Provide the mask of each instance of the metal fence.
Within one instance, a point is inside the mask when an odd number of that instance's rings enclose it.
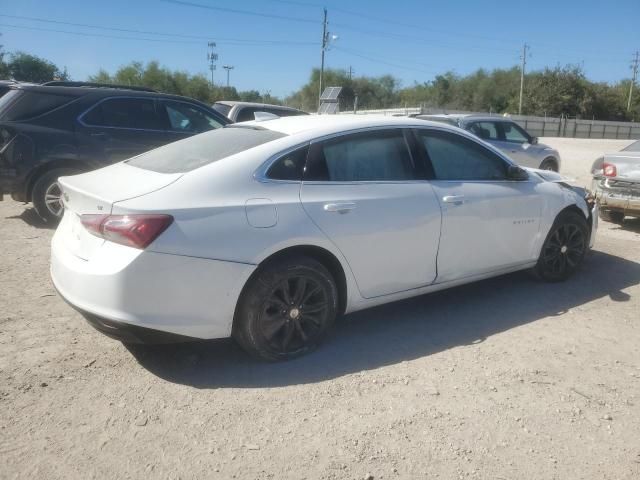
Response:
[[[546,117],[511,115],[510,117],[528,131],[531,135],[541,137],[559,137],[605,139],[640,139],[640,123],[634,122],[623,122],[579,119],[563,117]],[[489,113],[447,110],[439,109],[415,107],[411,108],[399,108],[357,111],[358,114],[380,114],[398,116],[403,116],[422,113],[427,114],[469,114],[492,115]]]

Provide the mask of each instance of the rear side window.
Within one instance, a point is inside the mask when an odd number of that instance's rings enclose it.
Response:
[[[122,128],[153,130],[164,130],[163,125],[159,115],[157,114],[154,100],[146,98],[111,98],[103,101],[94,106],[90,111],[83,115],[82,120],[86,125],[92,126]]]
[[[170,129],[174,131],[193,133],[199,133],[222,127],[222,123],[212,115],[194,105],[185,102],[169,101],[163,101],[162,103],[167,115]]]
[[[228,117],[228,115],[231,109],[231,107],[232,106],[221,103],[215,103],[212,107],[212,108],[226,117]]]
[[[239,112],[236,117],[235,121],[238,122],[251,121],[255,119],[254,114],[255,112],[260,111],[265,111],[254,107],[243,107]]]
[[[255,147],[286,136],[285,134],[261,128],[226,127],[217,129],[176,142],[164,146],[133,158],[127,161],[129,165],[161,173],[184,173]]]
[[[302,180],[308,151],[308,146],[307,146],[284,155],[273,163],[269,169],[266,176],[270,179],[279,180],[299,181]]]
[[[7,121],[20,121],[33,118],[49,112],[70,102],[77,97],[17,89],[12,89],[0,98],[0,120]]]
[[[477,180],[506,180],[507,163],[498,156],[479,144],[460,135],[446,132],[432,131],[417,131],[418,136],[425,148],[432,165],[437,180],[454,180],[458,181]]]
[[[365,181],[403,181],[416,179],[413,163],[403,132],[399,130],[384,130],[380,131],[353,134],[344,136],[337,139],[314,145],[311,161],[305,173],[305,180],[342,182]]]

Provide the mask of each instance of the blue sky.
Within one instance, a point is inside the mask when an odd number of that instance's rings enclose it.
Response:
[[[9,51],[21,50],[47,58],[68,69],[73,79],[82,80],[102,67],[111,72],[133,60],[145,61],[157,60],[169,68],[207,74],[207,39],[217,41],[219,58],[216,82],[226,82],[222,64],[232,64],[231,84],[242,90],[252,88],[282,96],[290,93],[307,81],[311,68],[319,66],[322,6],[328,9],[330,31],[340,37],[325,57],[328,68],[353,68],[356,75],[392,74],[406,85],[431,80],[435,74],[450,70],[464,75],[478,68],[509,67],[518,63],[523,42],[532,45],[527,67],[534,69],[568,63],[582,64],[590,79],[610,82],[629,77],[632,53],[640,47],[640,0],[618,0],[614,2],[546,0],[531,1],[409,0],[382,1],[346,0],[137,0],[84,1],[60,0],[0,0],[0,43]],[[85,24],[117,29],[121,31],[74,26],[65,23]],[[142,34],[126,31],[135,30],[175,35]],[[257,12],[262,15],[246,15],[236,11]]]

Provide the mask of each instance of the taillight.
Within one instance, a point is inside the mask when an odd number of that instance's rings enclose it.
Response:
[[[603,172],[604,176],[611,177],[616,177],[617,175],[617,170],[615,165],[607,163],[603,163]]]
[[[81,221],[85,228],[92,234],[109,241],[136,248],[144,249],[159,236],[162,232],[166,230],[173,221],[173,217],[169,215],[159,214],[104,215],[96,214],[86,214],[81,216]]]

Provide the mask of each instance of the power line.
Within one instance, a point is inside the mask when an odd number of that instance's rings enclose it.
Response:
[[[294,17],[282,15],[259,12],[222,7],[218,7],[189,1],[177,0],[160,0],[164,2],[187,7],[191,7],[210,10],[239,14],[284,20],[317,24],[318,20],[300,17]]]
[[[153,42],[180,44],[202,44],[202,41],[188,40],[175,40],[159,38],[152,38],[138,37],[103,34],[92,32],[80,32],[32,26],[16,25],[0,23],[0,26],[4,27],[37,31],[42,31],[75,35],[88,37],[109,38],[113,39],[134,40]],[[305,45],[315,45],[315,42],[297,42],[299,43],[256,40],[232,39],[226,39],[216,39],[217,42],[230,45],[249,46],[265,46],[274,44],[283,46],[290,45],[294,46]]]
[[[212,36],[183,34],[170,32],[149,31],[123,28],[119,27],[109,27],[101,25],[68,22],[64,21],[47,19],[35,17],[20,16],[0,14],[1,17],[47,23],[79,27],[121,32],[149,35],[154,35],[181,38],[188,38],[206,40],[210,40]],[[250,39],[221,38],[217,41],[252,42],[261,43],[282,44],[315,45],[316,42],[289,41]]]
[[[396,63],[388,62],[377,57],[370,56],[353,50],[335,46],[333,48],[336,50],[344,52],[348,54],[368,60],[372,62],[385,65],[407,70],[430,74],[437,74],[438,72],[421,69],[419,69],[405,65],[398,64]]]

